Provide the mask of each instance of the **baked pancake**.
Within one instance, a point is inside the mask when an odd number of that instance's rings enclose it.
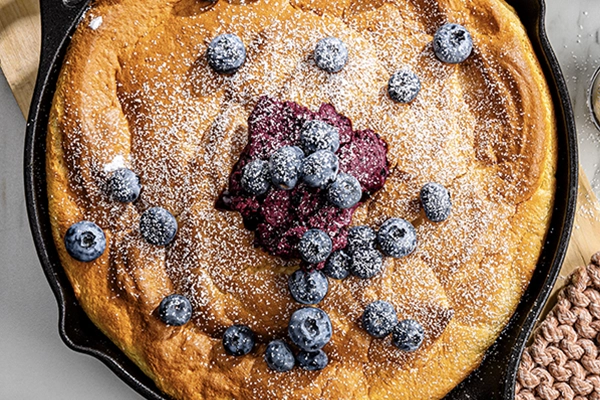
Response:
[[[178,399],[439,399],[473,371],[512,315],[535,269],[552,211],[557,153],[553,108],[547,86],[524,29],[513,10],[501,0],[295,0],[219,1],[97,0],[88,11],[73,36],[58,81],[48,126],[46,171],[51,222],[59,256],[79,301],[91,320],[165,392]],[[260,142],[260,122],[271,124],[274,138],[286,120],[291,128],[280,132],[278,146],[299,146],[298,129],[311,119],[329,121],[339,132],[339,176],[361,165],[380,165],[372,174],[357,176],[362,191],[359,203],[332,211],[342,221],[306,219],[297,233],[303,199],[281,211],[294,234],[265,235],[274,223],[264,211],[285,203],[269,202],[270,196],[289,197],[298,190],[322,200],[317,211],[335,204],[326,188],[306,188],[306,178],[292,190],[277,190],[273,176],[267,193],[253,197],[236,189],[238,176],[256,144],[267,159],[277,149],[268,141]],[[351,226],[369,226],[378,232],[383,267],[367,278],[355,272],[344,279],[328,279],[326,294],[315,306],[328,317],[331,338],[322,348],[329,361],[315,370],[303,369],[290,320],[305,305],[290,295],[290,276],[300,268],[319,270],[326,261],[308,263],[299,241],[310,227],[325,230],[335,252],[345,248]],[[398,345],[398,332],[376,339],[362,317],[369,305],[378,300],[390,303],[399,321],[416,321],[421,330],[419,345],[409,351]],[[472,52],[463,62],[442,61],[433,44],[436,33],[449,22],[465,26],[473,40]],[[390,219],[401,219],[414,228],[417,246],[401,256],[385,246],[382,231]],[[237,36],[244,51],[242,64],[228,70],[211,57],[211,42],[225,34]],[[435,181],[451,195],[451,213],[436,222],[422,205],[422,188]],[[275,372],[264,359],[268,344],[277,339],[285,341],[297,356],[296,366],[287,372]],[[318,59],[315,48],[323,38],[336,38],[344,44],[348,56],[339,69]],[[248,354],[234,356],[226,336],[231,326],[245,326],[253,334]],[[394,73],[411,70],[419,79],[418,93],[390,90]],[[182,303],[166,309],[160,304],[174,294]],[[138,191],[115,191],[115,178]],[[291,248],[267,244],[285,235]],[[242,207],[244,198],[252,199],[254,215]],[[131,176],[114,177],[126,169],[135,173]],[[403,95],[415,95],[407,102],[396,101]]]

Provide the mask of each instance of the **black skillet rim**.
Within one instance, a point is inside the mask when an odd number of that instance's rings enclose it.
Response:
[[[57,78],[71,35],[87,7],[87,0],[40,0],[42,23],[42,45],[39,70],[26,130],[24,162],[25,194],[30,225],[36,249],[45,274],[57,300],[59,311],[59,333],[66,345],[76,351],[91,355],[104,363],[118,376],[141,395],[153,400],[169,400],[149,378],[94,326],[76,301],[73,291],[60,263],[50,230],[45,179],[45,140],[48,115]],[[559,145],[559,155],[556,198],[549,232],[533,278],[514,315],[498,341],[489,349],[480,367],[448,395],[447,399],[482,398],[514,399],[514,387],[518,365],[526,341],[548,297],[564,259],[574,219],[577,194],[578,160],[576,130],[568,91],[559,65],[547,38],[545,30],[545,0],[507,0],[515,9],[526,28],[549,85],[556,111]]]

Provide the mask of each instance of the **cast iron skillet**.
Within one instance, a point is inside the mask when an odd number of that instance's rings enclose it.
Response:
[[[39,72],[28,119],[24,163],[25,185],[28,214],[35,244],[43,269],[57,299],[59,310],[59,332],[64,342],[73,350],[89,354],[99,359],[135,390],[149,399],[164,400],[169,398],[158,390],[151,380],[93,325],[76,301],[73,291],[60,263],[51,232],[47,204],[45,173],[45,141],[48,116],[57,79],[71,35],[87,7],[88,0],[40,0],[42,27],[42,45]],[[551,224],[541,256],[531,282],[514,315],[498,341],[489,349],[480,367],[448,395],[447,399],[513,399],[517,369],[523,348],[555,281],[564,257],[572,227],[576,204],[578,163],[575,125],[566,85],[556,58],[547,39],[544,26],[545,6],[543,0],[506,0],[515,8],[526,28],[549,85],[556,111],[559,153],[556,196]]]

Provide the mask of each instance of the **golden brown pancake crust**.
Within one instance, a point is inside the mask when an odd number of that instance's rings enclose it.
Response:
[[[53,232],[61,260],[79,301],[94,323],[148,374],[162,390],[179,399],[434,399],[442,397],[474,369],[513,313],[535,267],[551,213],[556,162],[555,122],[547,86],[524,30],[513,11],[501,0],[290,0],[228,1],[98,0],[87,13],[73,37],[58,82],[49,123],[47,159],[48,195]],[[263,360],[265,342],[284,337],[291,312],[299,307],[286,291],[287,276],[297,268],[297,263],[284,261],[252,246],[253,233],[245,229],[238,213],[216,210],[215,202],[247,140],[247,117],[261,94],[315,108],[330,102],[359,129],[373,129],[388,142],[391,173],[385,187],[355,212],[353,223],[377,227],[390,216],[408,219],[416,226],[419,242],[416,252],[403,259],[385,259],[385,272],[371,280],[330,280],[330,292],[319,306],[330,315],[334,337],[325,348],[331,363],[322,371],[271,372]],[[387,300],[396,307],[400,318],[416,318],[426,327],[425,345],[414,354],[401,353],[386,339],[372,339],[358,323],[365,305],[375,300]],[[433,54],[431,40],[438,27],[447,22],[458,22],[469,28],[475,43],[473,55],[462,65],[443,65]],[[203,54],[211,38],[227,31],[241,36],[249,53],[245,64],[234,76],[218,76],[208,67]],[[92,263],[82,263],[68,256],[62,238],[70,225],[86,218],[102,227],[109,243],[106,252]],[[152,206],[163,206],[176,216],[180,228],[174,242],[165,249],[144,243],[138,228],[140,213]],[[418,191],[429,180],[446,185],[453,196],[453,211],[446,223],[430,223],[419,208]],[[103,188],[111,169],[124,164],[139,174],[144,190],[136,204],[111,202]],[[317,39],[334,35],[346,42],[351,58],[342,72],[332,75],[316,68],[310,56]],[[182,327],[168,327],[156,318],[155,310],[164,296],[177,292],[189,297],[195,309],[193,321]],[[384,92],[390,75],[405,66],[418,73],[424,88],[409,106],[392,102]],[[225,355],[221,342],[222,332],[233,323],[248,324],[258,335],[259,343],[251,354],[238,358]],[[93,30],[89,22],[101,15],[102,23]]]

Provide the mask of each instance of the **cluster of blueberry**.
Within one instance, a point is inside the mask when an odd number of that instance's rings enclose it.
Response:
[[[335,251],[327,260],[323,269],[324,274],[335,279],[344,279],[351,274],[362,279],[369,279],[383,271],[383,255],[397,258],[401,258],[413,252],[417,244],[416,230],[410,222],[400,218],[391,218],[382,224],[377,232],[368,226],[355,226],[348,231],[347,244],[346,248]]]
[[[315,229],[308,230],[303,236],[299,245],[299,251],[305,261],[316,263],[327,260],[322,271],[305,272],[300,270],[290,276],[289,285],[291,293],[295,300],[304,304],[317,304],[325,295],[328,288],[326,276],[335,279],[343,279],[351,275],[364,279],[372,278],[383,270],[383,256],[402,258],[413,252],[417,244],[416,230],[410,222],[400,218],[391,218],[382,224],[377,232],[368,226],[360,226],[352,227],[348,232],[346,248],[331,253],[331,239],[322,231]],[[445,187],[437,183],[430,182],[424,185],[420,192],[420,200],[426,216],[431,222],[442,222],[449,217],[452,204],[450,194]]]
[[[106,248],[106,237],[102,229],[93,222],[84,220],[70,226],[64,237],[65,247],[70,256],[79,261],[88,262],[95,260],[103,254]],[[156,246],[167,246],[174,238],[178,228],[176,219],[169,211],[161,207],[152,207],[144,212],[140,217],[139,230],[142,237],[149,243]],[[134,172],[126,168],[121,168],[112,172],[108,179],[106,188],[108,196],[113,200],[124,203],[131,203],[138,199],[142,188],[139,178]],[[179,326],[188,322],[192,314],[192,306],[187,298],[177,293],[164,298],[158,308],[158,317],[168,325]]]
[[[350,274],[362,278],[371,278],[383,270],[383,255],[399,258],[410,254],[416,247],[416,231],[408,221],[392,217],[382,225],[377,233],[369,226],[358,226],[350,229],[346,248],[331,254],[332,244],[328,235],[317,229],[307,230],[299,244],[299,252],[306,262],[313,264],[327,260],[323,272],[298,270],[289,277],[288,286],[293,299],[304,305],[317,305],[328,292],[328,276],[335,279],[344,279]],[[289,339],[301,350],[295,355],[283,340],[273,340],[267,347],[265,358],[267,365],[275,371],[289,371],[296,365],[308,370],[320,370],[328,364],[328,358],[321,348],[331,339],[332,327],[328,316],[322,309],[306,307],[296,311],[289,320],[288,331]],[[294,187],[300,176],[310,186],[322,187],[336,180],[337,158],[333,153],[339,145],[336,129],[320,124],[309,124],[302,137],[302,147],[313,155],[325,151],[335,159],[336,168],[321,169],[318,162],[314,173],[307,173],[301,158],[294,175],[286,174],[280,163],[269,161],[267,170],[270,180],[264,180],[265,174],[251,174],[249,178],[244,170],[245,191],[255,190],[257,178],[268,189],[271,184],[282,189]],[[392,344],[405,351],[415,351],[423,341],[424,331],[418,322],[410,319],[398,322],[394,307],[387,302],[377,301],[367,306],[363,315],[363,327],[372,336],[382,338],[392,333]],[[93,261],[104,253],[107,238],[101,228],[88,220],[71,225],[65,236],[66,249],[73,258],[85,262]],[[173,240],[177,231],[177,223],[173,215],[162,207],[153,207],[144,212],[140,219],[140,234],[149,244],[164,247]],[[451,208],[450,196],[446,188],[436,183],[428,183],[421,189],[420,198],[427,218],[436,223],[448,218]],[[141,190],[139,179],[131,170],[123,168],[113,172],[109,178],[107,187],[111,199],[122,202],[131,202],[137,199]],[[166,325],[179,326],[186,324],[192,318],[192,305],[184,295],[173,294],[163,299],[158,308],[158,316]],[[248,354],[254,347],[255,335],[246,325],[232,325],[223,334],[223,347],[228,354],[238,356]],[[329,196],[333,204],[348,197]],[[292,147],[294,155],[305,154],[298,147]],[[354,196],[352,206],[360,199],[360,185],[358,185],[358,195]],[[290,158],[283,157],[285,167]],[[351,203],[342,203],[341,207]]]
[[[369,278],[380,272],[383,268],[382,252],[389,256],[400,258],[409,254],[416,248],[416,231],[408,221],[397,218],[391,218],[382,225],[377,233],[369,226],[360,226],[349,229],[347,249],[336,251],[329,257],[322,272],[317,270],[309,271],[298,270],[289,277],[288,286],[291,295],[295,301],[305,305],[315,305],[322,301],[328,291],[329,285],[327,276],[336,279],[346,278],[350,273],[360,278]],[[289,346],[283,340],[275,340],[268,345],[265,357],[268,366],[275,371],[290,371],[296,363],[301,367],[310,370],[323,369],[329,360],[321,348],[331,339],[331,324],[327,315],[323,310],[312,307],[306,307],[294,312],[288,326],[288,333],[290,340],[302,350],[295,356]],[[401,350],[411,352],[419,348],[424,340],[424,329],[417,321],[410,319],[398,321],[395,309],[390,303],[383,301],[375,301],[366,307],[362,319],[364,329],[371,335],[377,338],[382,338],[392,334],[392,343]],[[451,200],[448,192],[443,186],[436,183],[428,183],[421,190],[420,197],[426,215],[431,221],[438,222],[448,219],[451,209]],[[302,237],[301,246],[311,247],[310,255],[323,254],[320,258],[311,261],[319,262],[327,258],[331,249],[330,240],[324,232],[312,229]],[[231,327],[244,337],[243,343],[253,342],[253,336],[247,327],[239,328]],[[375,247],[378,243],[381,252]]]
[[[343,279],[351,273],[361,278],[370,278],[383,269],[382,253],[376,249],[376,242],[384,254],[394,257],[402,257],[411,253],[416,246],[416,232],[410,223],[402,219],[392,218],[385,222],[376,234],[369,226],[358,226],[350,230],[346,249],[337,251],[330,256],[323,271],[306,272],[299,269],[289,277],[288,286],[292,297],[301,304],[312,305],[319,303],[328,292],[328,280],[325,274],[336,279]],[[288,326],[288,337],[300,349],[296,356],[283,340],[273,340],[267,347],[264,360],[271,369],[282,372],[291,370],[295,365],[311,371],[320,370],[328,364],[328,358],[321,348],[331,339],[332,329],[329,317],[323,310],[312,307],[304,307],[293,313]],[[395,310],[391,304],[377,300],[366,307],[362,319],[364,329],[373,336],[379,338],[392,334],[392,343],[401,350],[414,351],[421,345],[425,331],[417,321],[409,319],[398,322]],[[65,236],[65,244],[68,252],[77,260],[88,262],[97,258],[105,251],[106,239],[101,228],[89,221],[82,221],[71,226]],[[143,213],[140,219],[140,233],[149,244],[165,246],[172,241],[177,231],[176,219],[166,210],[155,206]],[[432,221],[443,221],[449,216],[451,205],[449,193],[442,185],[430,183],[423,187],[420,196],[426,215]],[[166,325],[179,326],[186,324],[192,318],[192,305],[184,295],[172,294],[163,299],[158,308],[158,316]],[[129,169],[119,169],[112,174],[108,182],[110,197],[118,201],[131,202],[138,198],[141,188],[138,177]],[[240,356],[250,353],[255,343],[255,334],[245,325],[233,325],[226,330],[223,336],[223,345],[227,355]],[[308,262],[319,262],[327,258],[331,250],[331,239],[323,232],[315,229],[307,231],[300,243],[301,252]],[[323,245],[329,239],[329,245]]]
[[[376,232],[368,226],[360,226],[350,229],[346,248],[332,253],[332,239],[322,230],[310,229],[303,236],[298,245],[299,255],[308,264],[316,264],[327,260],[323,271],[297,271],[290,276],[288,286],[293,299],[304,305],[318,304],[328,292],[328,277],[342,280],[350,274],[364,279],[373,277],[383,270],[383,255],[398,258],[408,255],[417,247],[416,231],[410,222],[399,218],[389,218]],[[301,179],[308,187],[327,189],[327,198],[334,206],[345,209],[355,206],[362,197],[361,185],[355,177],[339,172],[339,162],[335,153],[340,145],[338,129],[317,119],[306,123],[301,132],[300,147],[286,146],[275,151],[268,161],[256,159],[244,166],[241,182],[243,189],[250,195],[257,196],[265,193],[272,187],[283,190],[291,190]],[[288,337],[300,349],[296,356],[283,340],[274,340],[268,344],[264,359],[271,369],[282,372],[290,370],[296,365],[311,371],[323,369],[327,364],[329,359],[322,349],[330,340],[332,333],[331,321],[323,310],[312,307],[305,307],[293,312],[288,325]],[[362,317],[363,328],[372,336],[382,338],[392,334],[392,343],[401,350],[413,351],[421,346],[424,336],[424,329],[417,321],[410,319],[399,321],[393,306],[385,301],[375,301],[367,306]],[[64,239],[66,250],[76,261],[89,262],[101,257],[106,247],[106,238],[102,229],[92,221],[82,221],[69,226]],[[224,34],[216,37],[207,48],[207,60],[212,69],[219,73],[230,74],[238,70],[246,60],[246,50],[240,38],[232,34]],[[469,32],[462,26],[455,24],[446,24],[439,29],[434,38],[433,46],[436,56],[443,62],[460,63],[470,56],[473,45]],[[149,244],[166,247],[174,238],[177,231],[177,221],[169,211],[159,206],[145,210],[140,219],[140,234]],[[333,36],[318,41],[313,56],[316,65],[323,70],[332,73],[338,72],[347,64],[348,52],[343,42]],[[450,215],[451,201],[447,189],[436,183],[428,183],[421,189],[420,198],[427,218],[434,222],[444,221]],[[126,167],[113,172],[107,182],[108,193],[113,200],[126,203],[135,201],[140,196],[141,186],[138,176]],[[157,311],[159,317],[166,325],[179,326],[186,324],[192,317],[192,305],[184,295],[173,294],[162,299]],[[388,84],[388,93],[393,100],[406,103],[414,99],[422,86],[419,79],[412,71],[402,70],[392,75]],[[223,334],[223,347],[228,354],[238,356],[248,354],[255,346],[255,335],[246,325],[232,325]]]
[[[295,311],[290,318],[288,325],[288,337],[300,349],[295,355],[290,347],[285,341],[277,339],[270,342],[267,346],[264,357],[266,363],[269,368],[278,372],[288,372],[297,365],[302,368],[311,371],[322,370],[328,363],[328,357],[322,349],[329,341],[332,335],[332,325],[328,316],[323,310],[312,307],[306,307]],[[253,348],[255,344],[255,334],[246,325],[233,325],[226,330],[223,336],[223,345],[227,354],[235,356],[247,355]]]
[[[240,183],[245,192],[252,196],[259,196],[265,194],[271,187],[282,190],[292,190],[301,179],[307,186],[327,190],[327,197],[331,203],[337,207],[345,209],[355,206],[360,200],[362,196],[362,190],[359,181],[351,175],[339,172],[339,160],[335,153],[339,149],[340,143],[338,128],[319,120],[312,120],[305,123],[300,134],[300,147],[294,146],[284,146],[276,150],[270,157],[268,161],[259,159],[253,160],[244,166]],[[311,261],[315,256],[306,251],[307,263],[317,263],[320,261]],[[304,250],[318,250],[308,247]]]
[[[413,319],[398,320],[396,312],[392,304],[379,300],[371,303],[366,307],[362,317],[362,324],[364,329],[372,336],[376,338],[383,338],[392,333],[392,344],[403,351],[410,352],[416,351],[420,347],[423,342],[424,336],[424,330],[421,324]]]
[[[89,262],[95,260],[103,254],[106,247],[106,238],[104,233],[100,227],[94,223],[89,221],[81,221],[70,226],[66,233],[64,238],[66,250],[74,259],[84,262]],[[132,170],[125,168],[121,168],[114,171],[107,180],[107,191],[110,198],[116,201],[124,203],[129,203],[135,201],[139,197],[141,190],[141,185],[138,177]],[[139,228],[142,229],[142,223]]]
[[[472,37],[464,26],[458,24],[448,23],[438,29],[434,37],[433,44],[434,53],[439,60],[446,63],[455,64],[465,61],[471,54],[473,47]],[[224,74],[231,74],[237,71],[243,64],[246,58],[246,50],[242,40],[235,34],[221,34],[213,39],[209,45],[206,54],[209,65],[216,72]],[[318,41],[313,54],[313,58],[317,66],[326,72],[333,73],[341,71],[348,61],[348,50],[344,43],[336,37],[327,37]],[[388,94],[395,102],[408,103],[415,99],[421,88],[420,78],[412,71],[408,69],[403,69],[394,73],[388,81]]]
[[[473,42],[470,33],[462,25],[450,23],[446,24],[439,28],[434,36],[433,45],[433,49],[436,56],[440,61],[451,64],[463,63],[471,54],[473,47]],[[388,94],[394,101],[402,103],[408,103],[415,99],[421,88],[421,83],[419,77],[412,71],[407,69],[403,69],[393,74],[388,83]]]
[[[234,34],[228,33],[216,36],[209,44],[206,53],[206,57],[209,65],[215,72],[223,74],[233,74],[244,64],[247,54],[246,49],[240,37]],[[313,58],[318,68],[330,73],[335,73],[341,71],[346,64],[348,59],[348,51],[345,45],[340,39],[333,37],[326,37],[318,42],[314,50]]]

